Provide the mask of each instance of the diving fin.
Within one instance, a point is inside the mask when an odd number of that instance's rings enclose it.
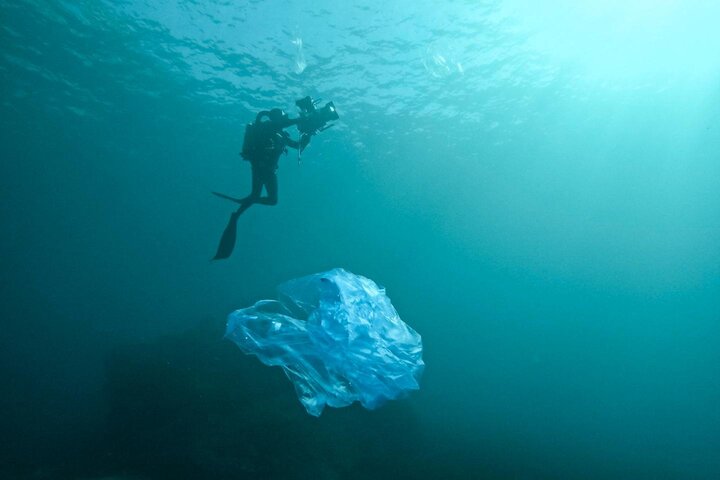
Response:
[[[239,208],[238,211],[233,212],[225,229],[222,236],[215,256],[212,260],[228,259],[232,253],[236,242],[237,230],[237,223],[241,213],[243,212]]]
[[[244,199],[232,197],[218,192],[213,192],[211,193],[221,198],[234,202],[242,205]]]

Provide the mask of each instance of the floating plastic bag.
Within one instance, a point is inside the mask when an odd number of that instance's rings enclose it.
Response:
[[[339,268],[282,283],[278,288],[278,300],[261,300],[251,307],[235,311],[228,316],[226,337],[232,340],[247,354],[254,354],[266,365],[281,366],[294,385],[299,399],[310,415],[319,416],[326,405],[342,408],[358,400],[366,409],[376,409],[387,400],[400,398],[408,392],[419,388],[419,379],[424,367],[421,336],[400,319],[384,290],[371,280]]]

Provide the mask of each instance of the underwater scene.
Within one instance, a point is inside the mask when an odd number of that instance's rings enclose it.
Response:
[[[290,479],[713,480],[720,478],[720,4],[710,0],[349,0],[0,0],[0,322],[0,480]]]

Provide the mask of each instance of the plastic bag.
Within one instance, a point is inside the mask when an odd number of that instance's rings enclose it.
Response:
[[[228,316],[226,335],[246,353],[255,355],[266,365],[282,367],[294,386],[299,399],[310,415],[319,416],[326,405],[342,408],[358,400],[366,409],[375,409],[388,400],[403,397],[408,391],[419,389],[419,380],[424,367],[421,336],[401,320],[384,290],[371,280],[339,268],[282,283],[278,288],[278,300],[261,300],[251,307],[235,311]]]

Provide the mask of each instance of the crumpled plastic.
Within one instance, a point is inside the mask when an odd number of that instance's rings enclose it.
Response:
[[[278,300],[262,300],[249,307],[229,314],[225,336],[234,342],[247,354],[256,355],[265,365],[281,367],[294,385],[298,398],[310,415],[319,416],[326,405],[339,408],[357,401],[371,411],[389,400],[403,397],[410,391],[419,389],[419,381],[424,368],[421,336],[401,320],[383,288],[371,280],[339,268],[285,282],[278,287]]]

